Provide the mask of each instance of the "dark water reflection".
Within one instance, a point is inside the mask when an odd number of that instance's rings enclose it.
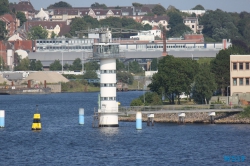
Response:
[[[120,122],[120,128],[92,128],[92,122],[93,108],[97,106],[97,99],[98,93],[63,93],[61,94],[39,95],[24,95],[0,96],[0,109],[6,110],[6,124],[4,129],[0,129],[0,165],[116,165],[202,165],[249,165],[250,153],[248,142],[250,139],[250,125],[213,125],[191,124],[182,125],[162,123],[156,123],[154,127],[147,127],[144,122],[142,131],[135,130],[135,123],[131,122]],[[41,113],[42,127],[42,131],[36,132],[31,131],[32,118],[35,111],[36,104],[38,104],[39,112]],[[131,100],[143,94],[143,92],[122,92],[118,94],[118,100],[124,105],[129,105]],[[225,162],[223,158],[226,155],[245,155],[247,160],[243,163],[231,163]],[[83,106],[85,110],[85,124],[82,126],[78,125],[78,109]]]

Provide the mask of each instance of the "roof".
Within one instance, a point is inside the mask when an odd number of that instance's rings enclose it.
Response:
[[[33,6],[30,2],[31,1],[21,1],[17,4],[14,4],[10,6],[11,11],[14,7],[16,11],[24,11],[35,12],[35,10]]]
[[[15,22],[15,17],[13,15],[9,14],[5,14],[1,16],[0,15],[0,19],[5,22]]]
[[[188,17],[184,18],[184,20],[197,20],[199,18],[195,17]]]
[[[167,21],[169,21],[169,17],[167,16],[144,16],[141,20],[141,21],[148,20],[150,22],[155,21],[153,22],[158,22],[162,20]]]
[[[56,72],[50,71],[40,71],[38,72],[30,73],[29,76],[24,79],[23,82],[27,82],[29,80],[33,80],[37,81],[44,82],[45,79],[47,83],[52,83],[65,82],[69,82],[69,80],[65,78],[65,77],[60,74]]]
[[[65,14],[72,15],[78,15],[79,11],[78,9],[64,8],[56,8],[58,9],[54,9],[54,15],[61,15]]]

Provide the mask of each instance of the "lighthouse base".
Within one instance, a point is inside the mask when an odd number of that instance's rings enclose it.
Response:
[[[117,113],[107,113],[103,114],[101,113],[99,117],[99,127],[119,127],[118,121],[118,117]]]

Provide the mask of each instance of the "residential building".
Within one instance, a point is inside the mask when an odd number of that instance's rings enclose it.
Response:
[[[158,27],[163,26],[167,29],[168,29],[167,25],[168,26],[169,17],[167,16],[160,16],[154,15],[156,16],[144,16],[141,20],[141,24],[144,25],[148,24],[152,26],[152,27],[156,27],[154,26]]]
[[[44,11],[42,7],[39,12],[35,15],[35,18],[38,18],[43,21],[48,21],[49,20],[49,16],[48,11]]]
[[[242,94],[246,94],[250,95],[250,55],[230,55],[230,96],[242,96]]]
[[[5,22],[6,26],[6,29],[8,32],[7,36],[9,37],[13,35],[14,35],[15,32],[17,28],[20,24],[19,18],[18,20],[15,16],[14,16],[10,14],[5,14],[1,16],[0,15],[0,20],[4,22]]]
[[[183,22],[186,26],[190,27],[191,31],[192,29],[194,33],[200,33],[202,31],[203,27],[202,25],[199,25],[198,18],[196,17],[186,17],[183,21]]]
[[[199,16],[205,15],[203,14],[207,11],[203,10],[180,10],[181,12],[190,14],[190,15],[194,13],[195,14],[197,15],[195,16],[201,15]]]
[[[19,11],[24,13],[26,17],[26,19],[31,20],[35,17],[35,10],[33,6],[30,1],[31,0],[25,1],[20,0],[18,4],[15,3],[10,5],[10,10],[13,11],[17,12]]]

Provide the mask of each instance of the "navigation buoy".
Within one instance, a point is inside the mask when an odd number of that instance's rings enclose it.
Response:
[[[4,128],[5,126],[5,111],[4,110],[0,110],[0,128]]]
[[[32,126],[32,130],[41,130],[42,126],[41,127],[40,114],[36,113],[37,114],[34,114]]]
[[[82,125],[84,124],[84,108],[79,108],[79,124]]]
[[[137,112],[136,115],[136,128],[137,130],[141,130],[142,128],[142,113],[141,112]]]

